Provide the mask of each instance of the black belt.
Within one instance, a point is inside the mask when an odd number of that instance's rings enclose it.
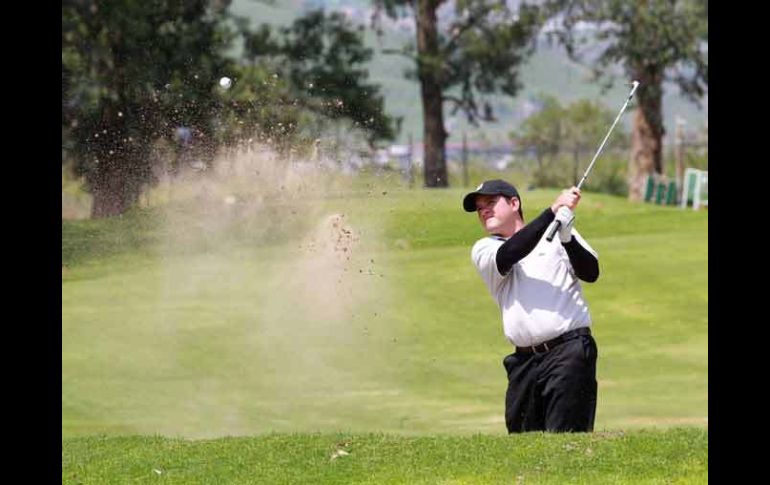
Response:
[[[577,329],[567,332],[555,338],[534,346],[516,346],[516,352],[525,353],[543,353],[548,351],[568,340],[584,335],[591,335],[590,327],[582,327]]]

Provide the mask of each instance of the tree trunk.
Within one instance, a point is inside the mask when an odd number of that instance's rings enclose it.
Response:
[[[640,80],[641,84],[638,90],[638,105],[634,113],[631,152],[628,174],[629,200],[637,202],[643,200],[646,179],[653,171],[659,174],[663,173],[662,144],[662,138],[665,132],[662,121],[662,98],[661,75],[646,73],[634,78]]]
[[[420,81],[424,123],[424,183],[426,187],[448,187],[448,182],[445,152],[446,133],[443,120],[442,65],[439,55],[436,10],[443,0],[418,0],[418,13],[416,18],[418,57],[417,68]]]
[[[138,202],[143,186],[152,177],[149,162],[149,140],[140,140],[128,142],[127,130],[123,127],[117,127],[119,123],[103,124],[110,127],[112,131],[105,129],[101,132],[102,136],[95,138],[90,145],[89,154],[95,161],[95,167],[86,174],[86,181],[93,198],[91,218],[100,218],[120,215]],[[105,110],[107,117],[112,110],[109,105]]]
[[[148,174],[149,170],[143,172],[139,169],[142,158],[136,154],[143,149],[128,143],[129,133],[126,119],[122,112],[122,106],[128,106],[121,94],[128,92],[125,70],[129,58],[123,40],[123,32],[117,31],[110,33],[110,47],[113,65],[104,60],[103,72],[109,73],[110,92],[118,94],[116,99],[105,102],[101,114],[101,136],[92,141],[89,151],[98,160],[95,167],[87,176],[87,182],[93,197],[91,213],[91,219],[115,216],[122,214],[138,201],[141,191],[141,184]]]
[[[131,206],[133,202],[130,195],[125,192],[128,185],[125,171],[119,166],[112,166],[96,172],[90,183],[93,200],[91,218],[101,218],[114,216],[122,214]]]

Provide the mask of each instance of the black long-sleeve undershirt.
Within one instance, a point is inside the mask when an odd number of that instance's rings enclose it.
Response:
[[[496,254],[496,264],[500,274],[507,274],[513,266],[531,252],[537,244],[555,217],[551,209],[547,208],[538,216],[502,244]],[[597,280],[599,275],[598,261],[594,255],[585,248],[573,237],[567,244],[563,243],[577,278],[587,282],[593,282]]]
[[[499,247],[496,254],[496,262],[498,270],[501,275],[507,274],[514,265],[532,251],[550,224],[554,220],[555,215],[549,207],[540,214],[540,215],[514,234]]]
[[[576,237],[573,236],[569,242],[562,244],[566,251],[576,276],[581,280],[591,283],[597,281],[599,274],[599,266],[597,258],[577,241]]]

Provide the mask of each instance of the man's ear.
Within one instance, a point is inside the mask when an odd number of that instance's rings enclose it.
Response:
[[[520,208],[521,203],[518,197],[511,197],[509,202],[514,212],[518,212]]]

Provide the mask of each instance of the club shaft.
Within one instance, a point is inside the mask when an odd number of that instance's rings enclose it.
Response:
[[[580,189],[587,178],[612,131],[622,115],[639,85],[639,81],[633,81],[633,87],[627,98],[595,154],[591,162],[576,187]],[[552,241],[556,233],[560,228],[560,222],[556,219],[551,226],[546,238],[548,242]]]
[[[576,188],[580,189],[587,178],[609,137],[615,126],[621,117],[639,84],[638,82],[634,82],[633,87],[621,109],[615,119],[606,135],[585,172],[578,184]]]

